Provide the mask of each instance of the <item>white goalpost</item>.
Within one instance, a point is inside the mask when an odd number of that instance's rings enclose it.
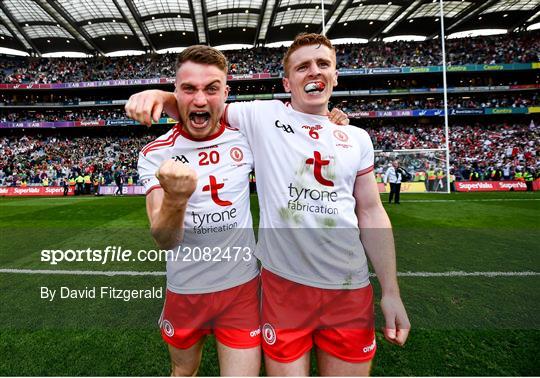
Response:
[[[447,73],[446,64],[445,41],[444,18],[444,13],[443,0],[439,0],[439,8],[441,28],[441,36],[442,58],[443,80],[443,94],[444,98],[443,102],[444,108],[445,138],[446,160],[446,169],[447,193],[450,193],[450,166],[449,133],[448,110],[447,87]]]
[[[441,33],[440,37],[441,41],[443,85],[444,126],[445,143],[444,147],[432,149],[404,149],[388,151],[380,150],[375,150],[375,170],[384,170],[387,166],[389,157],[403,161],[403,165],[405,169],[411,169],[418,164],[419,160],[424,159],[424,164],[421,168],[425,173],[430,170],[439,172],[442,169],[445,175],[444,191],[438,190],[434,190],[426,185],[426,191],[433,191],[450,193],[451,189],[450,170],[450,155],[449,132],[448,103],[447,76],[444,19],[444,11],[443,0],[439,0],[439,14],[441,29]],[[324,0],[321,0],[321,16],[322,34],[326,36],[325,9]],[[441,181],[437,178],[437,182]]]

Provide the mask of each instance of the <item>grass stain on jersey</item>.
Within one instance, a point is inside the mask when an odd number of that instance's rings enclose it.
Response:
[[[333,218],[327,217],[320,220],[320,222],[322,227],[325,228],[335,228],[336,226],[336,220]]]
[[[352,274],[350,273],[348,273],[342,285],[343,288],[347,288],[351,286],[352,284]]]
[[[296,224],[301,224],[303,220],[303,217],[301,213],[297,211],[292,210],[286,207],[281,207],[279,210],[279,214],[281,219],[286,222]]]

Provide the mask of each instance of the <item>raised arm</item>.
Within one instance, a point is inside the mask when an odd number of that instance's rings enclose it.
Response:
[[[405,309],[401,299],[397,279],[395,249],[391,223],[381,202],[374,174],[370,172],[357,177],[354,189],[354,196],[356,200],[356,213],[359,224],[361,239],[366,252],[373,266],[382,290],[381,307],[386,323],[384,333],[387,340],[398,345],[403,345],[407,339],[410,328],[410,323]]]
[[[174,93],[160,90],[145,90],[131,96],[125,106],[126,115],[130,118],[150,127],[153,122],[158,122],[163,111],[171,118],[178,120],[179,116],[176,99]],[[335,106],[328,114],[329,120],[333,123],[339,125],[349,125],[349,120],[348,115]],[[228,124],[231,121],[226,110],[223,117]],[[232,126],[236,127],[233,119]]]
[[[168,116],[177,120],[179,119],[179,115],[175,96],[173,92],[168,92],[160,90],[147,90],[135,94],[131,96],[125,106],[126,115],[130,118],[143,124],[151,127],[152,121],[158,122],[162,112],[164,111]]]
[[[152,190],[147,194],[146,201],[146,206],[151,228],[151,233],[158,246],[163,249],[171,249],[177,246],[181,241],[183,237],[183,229],[185,213],[188,201],[190,197],[195,190],[197,185],[197,177],[196,172],[186,165],[172,160],[166,160],[160,167],[156,173],[160,186]]]

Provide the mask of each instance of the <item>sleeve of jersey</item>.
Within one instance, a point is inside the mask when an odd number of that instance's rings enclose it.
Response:
[[[145,194],[147,195],[153,190],[160,187],[159,180],[156,178],[155,174],[159,167],[158,162],[154,159],[152,159],[152,155],[146,156],[139,154],[138,167],[138,171],[142,185],[143,185],[145,190]]]
[[[257,105],[258,101],[252,101],[250,102],[237,102],[231,103],[226,105],[225,113],[224,117],[227,124],[231,127],[239,130],[242,134],[247,135],[251,134],[254,127],[253,115],[256,110]]]
[[[360,130],[359,138],[360,154],[357,176],[361,176],[371,172],[374,170],[374,150],[372,142],[370,137],[368,133],[364,130]]]

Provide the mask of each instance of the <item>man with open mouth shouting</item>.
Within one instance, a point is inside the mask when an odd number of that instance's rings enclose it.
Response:
[[[196,374],[200,363],[205,336],[213,332],[216,338],[221,375],[250,376],[258,375],[260,367],[259,272],[256,259],[253,255],[255,246],[250,209],[248,177],[253,167],[253,157],[246,140],[238,131],[230,128],[220,121],[228,93],[226,82],[227,60],[221,52],[206,46],[192,46],[178,55],[176,66],[176,88],[174,94],[174,104],[177,109],[179,123],[168,132],[143,148],[139,156],[139,173],[146,190],[146,201],[152,236],[160,248],[172,250],[167,256],[167,293],[160,322],[162,337],[168,343],[172,365],[172,374],[176,376],[191,376]]]
[[[328,103],[338,79],[335,50],[327,37],[316,34],[300,34],[285,53],[283,86],[291,95],[291,104],[284,104],[279,101],[259,101],[229,104],[225,110],[225,119],[246,137],[252,149],[257,169],[257,185],[261,215],[258,244],[255,253],[262,265],[262,286],[261,327],[266,370],[269,375],[308,375],[310,363],[310,351],[315,345],[320,375],[368,375],[376,349],[374,326],[373,293],[370,283],[366,254],[374,267],[382,291],[381,306],[385,321],[384,336],[392,343],[403,345],[407,339],[410,325],[399,291],[396,274],[395,250],[390,221],[381,203],[373,171],[374,153],[370,138],[364,130],[353,126],[338,127],[328,120]],[[171,117],[179,117],[173,95],[158,91],[148,91],[129,101],[125,109],[137,120],[147,124],[151,113],[156,120],[163,108]]]

